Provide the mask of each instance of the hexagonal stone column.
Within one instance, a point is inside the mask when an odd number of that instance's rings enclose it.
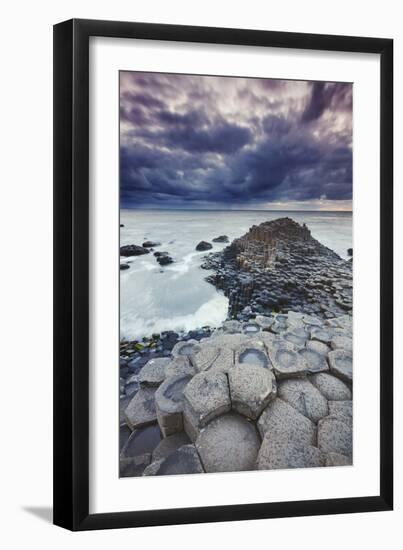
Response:
[[[167,364],[165,368],[165,372],[166,378],[173,376],[182,375],[189,375],[193,376],[197,372],[193,365],[191,365],[188,356],[179,356],[174,358]]]
[[[282,333],[281,337],[288,342],[293,343],[295,350],[299,350],[305,347],[305,343],[309,336],[304,330],[299,331],[296,329],[292,330],[287,330],[286,332]]]
[[[347,382],[352,382],[352,352],[347,350],[337,349],[328,353],[328,359],[330,367],[331,372],[343,380]]]
[[[280,382],[278,386],[278,396],[292,406],[302,414],[314,422],[316,422],[329,414],[328,404],[326,399],[312,383],[305,379],[288,379]]]
[[[265,368],[252,364],[239,364],[229,372],[228,376],[232,406],[237,412],[251,419],[257,419],[270,400],[275,397],[277,388],[275,378],[271,371]]]
[[[191,440],[195,440],[201,428],[214,418],[219,415],[223,414],[231,409],[231,405],[227,375],[221,372],[202,372],[193,377],[186,387],[184,393],[184,427]]]
[[[190,356],[194,353],[195,353],[198,348],[199,344],[198,344],[197,340],[191,339],[187,341],[181,341],[176,344],[175,345],[171,353],[173,357],[182,356]]]
[[[247,421],[244,417],[231,413],[219,417],[210,422],[200,433],[195,444],[203,465],[206,472],[232,472],[252,470],[256,468],[256,460],[260,445],[259,439],[254,424]]]
[[[316,432],[315,425],[306,417],[301,414],[293,407],[278,397],[271,401],[261,415],[257,423],[259,431],[263,439],[268,434],[275,435],[280,441],[287,442],[291,441],[296,444],[303,445],[315,445],[316,439]]]
[[[183,410],[184,390],[191,378],[191,375],[179,375],[168,378],[164,381],[155,393],[155,400],[156,412],[159,425],[164,438],[177,432],[183,431]]]
[[[181,447],[170,454],[164,459],[159,460],[152,464],[144,471],[144,475],[177,475],[188,474],[205,473],[197,451],[194,445],[189,444]]]
[[[329,346],[326,344],[317,340],[310,340],[306,342],[306,348],[307,350],[311,350],[323,355],[327,356],[327,354],[330,350]]]
[[[287,347],[287,342],[282,343],[280,340],[269,352],[269,356],[273,365],[274,370],[276,377],[280,378],[297,377],[303,376],[308,372],[307,364],[302,356],[292,349],[289,344]]]
[[[265,331],[269,331],[275,320],[274,317],[270,317],[261,315],[257,315],[255,319],[255,323],[260,326],[261,330]]]
[[[351,391],[347,385],[343,382],[334,376],[330,374],[326,373],[319,373],[313,375],[309,377],[310,380],[328,400],[340,401],[348,400],[352,400],[352,395]]]
[[[158,387],[162,383],[165,378],[165,367],[169,364],[170,360],[169,358],[156,358],[148,361],[141,370],[138,376],[138,381],[141,386],[153,386]]]
[[[214,345],[209,342],[198,344],[196,351],[191,356],[191,361],[193,365],[197,372],[205,371],[211,366],[218,357],[220,353],[220,349]]]
[[[325,455],[317,447],[310,445],[303,445],[288,441],[283,440],[268,433],[262,443],[257,460],[258,470],[278,469],[305,468],[320,467],[325,465]]]
[[[350,457],[352,456],[352,431],[351,426],[349,426],[339,418],[335,416],[328,416],[319,421],[318,426],[318,446],[324,453],[336,453]]]
[[[353,414],[352,405],[352,401],[347,400],[345,401],[328,401],[329,411],[329,415],[339,417],[342,421],[351,426],[352,424],[352,418]]]
[[[306,361],[308,373],[313,374],[320,372],[324,372],[329,371],[329,366],[326,359],[326,355],[315,350],[311,349],[304,348],[299,351],[299,353],[303,358]],[[323,343],[317,342],[319,344]]]
[[[128,405],[124,412],[124,416],[127,423],[132,430],[139,427],[155,422],[157,419],[154,396],[156,391],[155,388],[140,388],[140,389]]]
[[[271,362],[267,355],[265,346],[261,341],[253,338],[250,342],[242,344],[235,353],[235,362],[241,364],[249,364],[257,366],[266,369],[272,368]]]
[[[347,351],[352,352],[353,346],[352,339],[351,337],[346,335],[346,336],[339,334],[341,335],[335,335],[332,339],[330,343],[332,349],[343,349]]]

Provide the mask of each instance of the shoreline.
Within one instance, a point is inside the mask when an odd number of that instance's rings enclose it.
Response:
[[[120,348],[120,476],[155,475],[280,468],[347,465],[352,463],[352,265],[311,237],[309,229],[287,217],[252,227],[246,235],[235,240],[222,251],[206,256],[202,267],[213,270],[206,280],[225,293],[229,300],[228,318],[218,327],[206,327],[186,332],[166,331],[141,340],[121,341]]]

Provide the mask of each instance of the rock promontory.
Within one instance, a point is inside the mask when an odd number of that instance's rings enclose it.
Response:
[[[236,239],[222,251],[210,254],[201,266],[214,272],[205,279],[222,291],[229,298],[229,315],[234,318],[241,314],[244,308],[249,308],[256,314],[263,313],[296,311],[315,314],[324,318],[331,318],[352,310],[352,265],[315,239],[306,225],[301,225],[287,217],[252,226],[246,234]]]

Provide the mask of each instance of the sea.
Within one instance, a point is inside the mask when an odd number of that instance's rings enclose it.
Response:
[[[352,213],[341,211],[314,211],[190,210],[156,210],[122,209],[120,213],[120,245],[133,244],[141,245],[146,239],[162,243],[154,250],[167,251],[175,263],[162,267],[158,264],[152,253],[130,258],[121,258],[121,262],[130,263],[130,269],[120,270],[120,338],[126,340],[138,339],[168,330],[179,332],[193,330],[206,326],[215,327],[220,325],[227,317],[228,299],[203,279],[210,273],[200,267],[206,254],[221,250],[228,244],[222,243],[213,243],[212,239],[221,235],[227,235],[230,241],[245,234],[251,226],[281,217],[287,216],[300,223],[305,223],[311,231],[312,236],[344,258],[348,258],[347,249],[352,247]],[[196,252],[195,247],[202,240],[210,242],[214,247],[206,252]]]

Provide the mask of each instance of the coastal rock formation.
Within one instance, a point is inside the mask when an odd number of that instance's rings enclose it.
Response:
[[[196,250],[199,251],[205,251],[211,249],[212,247],[211,243],[209,243],[205,241],[200,241],[196,246]]]
[[[294,311],[314,314],[319,317],[329,319],[350,311],[352,307],[352,267],[351,262],[343,260],[334,252],[313,238],[306,224],[301,225],[289,218],[280,218],[250,228],[245,235],[235,240],[221,252],[213,253],[207,257],[202,267],[214,272],[205,279],[223,291],[229,300],[229,313],[231,317],[243,319],[242,311],[249,306],[255,314],[269,314],[273,311],[282,312]]]
[[[141,476],[265,469],[344,466],[352,464],[352,381],[351,354],[352,318],[348,313],[326,320],[319,316],[290,311],[286,313],[276,313],[245,321],[228,321],[214,331],[206,329],[172,337],[172,332],[153,336],[147,349],[145,343],[122,343],[120,368],[121,382],[121,437],[120,476]],[[150,360],[150,355],[157,348],[160,354]],[[168,340],[168,349],[161,344]],[[337,336],[337,348],[332,344]]]
[[[212,239],[213,242],[224,243],[228,243],[229,241],[228,236],[224,235],[222,235]]]
[[[120,247],[120,256],[127,257],[133,256],[137,256],[147,254],[151,251],[141,246],[135,245],[131,244],[133,245],[125,245]]]
[[[154,257],[155,256],[157,261],[161,266],[168,265],[174,262],[174,261],[168,252],[158,252],[154,253]]]

